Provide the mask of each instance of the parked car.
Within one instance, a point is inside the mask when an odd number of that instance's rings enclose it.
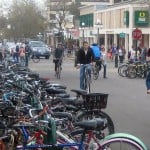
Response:
[[[29,41],[29,45],[31,49],[32,53],[34,53],[36,56],[41,57],[45,57],[45,59],[49,59],[49,58],[51,54],[51,50],[49,48],[44,42],[40,41]]]

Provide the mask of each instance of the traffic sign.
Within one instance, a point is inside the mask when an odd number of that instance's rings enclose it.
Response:
[[[142,31],[141,30],[136,28],[137,29],[134,29],[132,33],[132,37],[137,40],[140,40],[142,37]]]

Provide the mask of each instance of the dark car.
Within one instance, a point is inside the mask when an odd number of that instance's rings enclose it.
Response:
[[[46,57],[44,58],[49,59],[50,55],[51,55],[51,51],[49,47],[44,43],[41,41],[30,41],[29,44],[30,47],[33,54],[34,53],[36,56],[41,57]]]

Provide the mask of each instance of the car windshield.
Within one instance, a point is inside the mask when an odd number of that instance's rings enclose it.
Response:
[[[30,42],[30,45],[33,47],[40,47],[44,46],[44,43],[39,41],[34,41]]]

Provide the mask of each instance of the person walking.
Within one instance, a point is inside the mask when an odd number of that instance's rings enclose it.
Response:
[[[21,45],[19,51],[20,60],[21,66],[25,66],[25,47],[24,49],[23,45]]]
[[[150,94],[150,67],[147,72],[146,81],[147,94]],[[149,61],[150,61],[150,47],[147,51],[147,53],[146,60]]]
[[[89,46],[88,42],[84,41],[83,43],[83,47],[80,48],[78,52],[77,59],[77,65],[76,67],[77,69],[80,68],[80,89],[81,89],[85,90],[84,83],[85,71],[86,67],[87,67],[90,78],[91,78],[91,72],[92,66],[91,66],[94,59],[94,56],[92,50]]]
[[[28,67],[28,63],[31,52],[31,49],[28,42],[25,42],[25,66]]]
[[[101,45],[101,56],[102,64],[104,69],[103,74],[103,78],[106,79],[107,79],[106,72],[107,62],[106,58],[107,60],[107,53],[106,53],[104,45]]]
[[[14,61],[18,63],[19,61],[19,45],[17,43],[16,46],[15,50],[13,54],[13,57]]]
[[[118,50],[119,62],[119,64],[122,64],[124,59],[124,54],[122,46],[120,46]]]

